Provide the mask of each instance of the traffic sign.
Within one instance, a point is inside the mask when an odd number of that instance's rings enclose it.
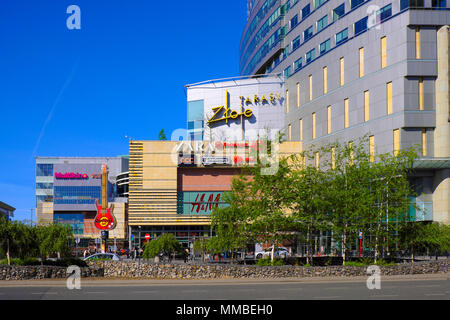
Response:
[[[146,240],[150,240],[150,234],[146,233],[148,234],[145,234],[145,238]]]

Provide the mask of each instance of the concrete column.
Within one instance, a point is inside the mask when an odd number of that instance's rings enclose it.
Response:
[[[438,74],[436,81],[436,127],[434,133],[434,157],[450,157],[450,121],[449,82],[449,49],[450,41],[449,26],[443,26],[438,30],[437,35]],[[437,170],[434,179],[433,208],[433,220],[447,224],[449,224],[450,212],[450,170]]]

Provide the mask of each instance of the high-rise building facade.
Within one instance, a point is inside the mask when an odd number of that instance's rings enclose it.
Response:
[[[114,204],[114,214],[117,220],[117,226],[110,234],[110,239],[126,239],[127,223],[127,198],[124,191],[128,180],[122,178],[128,173],[128,157],[36,157],[36,216],[38,225],[53,223],[69,224],[72,228],[74,236],[82,240],[81,246],[87,246],[89,239],[100,238],[100,231],[94,225],[94,220],[97,213],[96,200],[100,202],[102,189],[101,180],[103,163],[107,165],[109,172],[108,194],[109,202]]]
[[[337,141],[347,143],[365,135],[369,136],[371,152],[382,153],[391,152],[411,146],[420,145],[421,158],[415,163],[415,172],[411,179],[418,191],[416,220],[450,222],[450,116],[449,93],[449,40],[450,8],[446,0],[317,0],[311,1],[289,0],[260,0],[251,2],[247,23],[242,34],[240,48],[240,75],[281,74],[285,77],[284,92],[286,103],[285,121],[283,130],[288,138],[294,141],[301,141],[304,149],[313,144],[317,146]]]

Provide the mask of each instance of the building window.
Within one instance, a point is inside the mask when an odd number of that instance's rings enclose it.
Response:
[[[43,189],[48,190],[53,189],[53,183],[36,183],[36,189]]]
[[[432,0],[431,7],[432,5],[432,8],[438,9],[442,10],[442,9],[446,8],[446,0]]]
[[[309,98],[310,102],[312,99],[313,93],[312,95],[313,90],[312,85],[312,75],[309,75]]]
[[[312,116],[312,138],[313,140],[316,139],[316,113],[313,113]]]
[[[327,26],[327,15],[325,15],[325,16],[318,20],[317,23],[317,32],[319,32],[324,28]]]
[[[329,0],[316,0],[314,1],[315,3],[315,9],[316,9],[321,6],[321,5],[327,1]]]
[[[331,132],[331,106],[328,106],[327,109],[327,134],[330,134]]]
[[[342,3],[342,4],[333,10],[333,22],[334,22],[341,18],[345,13],[345,3]]]
[[[331,147],[331,168],[334,169],[336,168],[335,163],[336,162],[335,159],[336,159],[335,152],[335,147]]]
[[[300,83],[298,83],[296,84],[297,92],[297,107],[300,107]]]
[[[421,52],[420,33],[420,29],[421,28],[417,27],[415,29],[415,45],[416,50],[415,51],[415,58],[417,59],[421,59]]]
[[[289,97],[289,92],[290,91],[286,90],[286,113],[289,113],[290,104]]]
[[[387,115],[392,114],[393,110],[392,99],[392,82],[388,82],[386,85],[386,93],[387,99],[386,97],[387,107]]]
[[[385,68],[387,64],[386,47],[386,38],[385,36],[381,38],[381,68]]]
[[[101,187],[89,186],[54,186],[54,204],[72,204],[76,205],[85,204],[94,204],[96,199],[101,199]]]
[[[307,64],[314,60],[315,58],[315,48],[306,53],[306,64]]]
[[[309,16],[311,11],[310,10],[310,4],[307,4],[302,10],[302,19],[304,19],[308,16]]]
[[[298,15],[295,15],[290,21],[290,29],[291,29],[295,28],[298,24]]]
[[[323,67],[323,93],[326,94],[327,92],[327,67],[325,67],[327,66]]]
[[[369,121],[370,117],[369,97],[369,91],[367,90],[368,91],[364,91],[364,120],[365,122]]]
[[[336,34],[336,45],[337,45],[347,40],[348,38],[348,30],[347,28],[343,30]]]
[[[353,9],[364,2],[364,0],[351,0],[351,9]]]
[[[358,21],[354,24],[355,31],[355,35],[356,35],[363,32],[367,30],[367,25],[368,17],[364,17],[364,18]]]
[[[423,83],[423,79],[421,76],[418,81],[418,92],[419,106],[419,110],[424,110],[424,96]]]
[[[373,136],[369,136],[369,148],[370,162],[374,162],[375,158],[375,145],[374,136],[372,135]]]
[[[54,222],[58,224],[69,224],[72,229],[73,234],[77,234],[79,235],[84,233],[84,214],[65,214],[55,213],[53,217]]]
[[[299,121],[299,140],[302,141],[303,141],[303,122],[301,118]]]
[[[349,127],[349,100],[347,97],[344,101],[344,127],[347,128]]]
[[[399,129],[395,129],[394,131],[393,129],[393,150],[395,157],[398,154],[400,145]]]
[[[408,8],[423,8],[424,6],[424,0],[400,0],[400,10],[402,10]]]
[[[320,44],[320,53],[321,55],[325,53],[330,50],[330,43],[331,43],[330,39],[329,39],[325,41]]]
[[[291,75],[291,66],[288,66],[288,67],[284,69],[284,76],[285,78],[289,78]]]
[[[282,55],[282,60],[288,57],[290,53],[290,47],[288,43],[284,49]]]
[[[53,164],[37,164],[36,167],[36,176],[53,176]]]
[[[427,156],[427,143],[426,130],[424,127],[422,130],[422,156]]]
[[[363,77],[364,75],[364,48],[360,48],[359,51],[359,77]]]
[[[288,126],[288,140],[291,141],[292,141],[292,127],[290,123]]]
[[[302,66],[302,59],[301,57],[295,61],[294,64],[294,72],[299,70]]]
[[[340,86],[343,86],[344,84],[345,79],[344,74],[345,76],[344,69],[344,57],[341,57],[340,60]]]
[[[392,15],[392,4],[390,4],[385,6],[376,12],[376,19],[377,23],[381,23]]]
[[[304,42],[305,42],[310,39],[313,35],[313,26],[310,26],[309,28],[304,31]]]
[[[297,49],[300,45],[300,36],[296,37],[292,42],[292,49],[293,51]]]

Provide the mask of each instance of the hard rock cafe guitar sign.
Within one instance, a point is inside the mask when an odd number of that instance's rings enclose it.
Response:
[[[94,224],[97,229],[105,231],[114,229],[116,226],[116,217],[112,214],[114,206],[112,205],[108,208],[108,175],[107,166],[103,164],[102,169],[102,195],[101,204],[98,203],[98,200],[96,200],[97,214],[94,220]]]

